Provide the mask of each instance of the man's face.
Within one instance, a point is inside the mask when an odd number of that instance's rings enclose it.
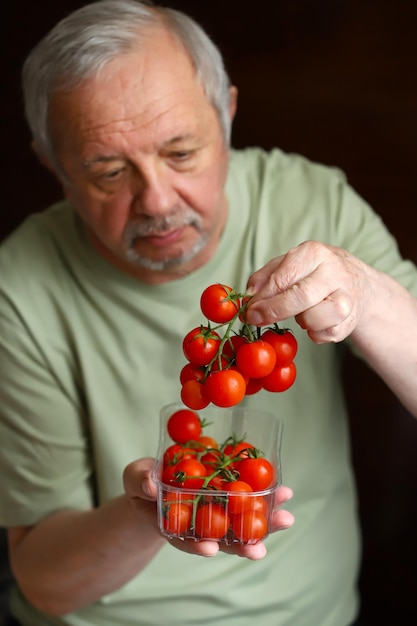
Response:
[[[210,258],[216,247],[226,219],[227,205],[224,192],[228,155],[216,112],[206,98],[202,88],[196,81],[192,65],[185,53],[165,31],[155,29],[140,52],[132,52],[113,61],[103,69],[99,77],[87,81],[74,92],[57,94],[52,102],[50,119],[57,157],[66,176],[65,191],[88,228],[93,242],[103,255],[122,269],[149,283],[165,282],[194,270]]]

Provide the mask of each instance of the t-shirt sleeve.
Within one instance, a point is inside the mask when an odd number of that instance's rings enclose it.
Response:
[[[268,160],[265,178],[268,193],[263,192],[261,197],[265,197],[270,211],[274,213],[265,223],[268,231],[263,233],[264,237],[275,237],[275,241],[285,242],[284,248],[279,253],[285,252],[290,246],[297,245],[305,240],[312,239],[344,249],[373,267],[392,276],[417,296],[417,269],[414,263],[404,259],[401,255],[398,244],[375,209],[352,188],[343,171],[337,168],[314,163],[298,155],[285,155],[273,151]]]
[[[412,293],[417,296],[417,268],[413,262],[402,257],[397,241],[387,228],[381,217],[357,193],[348,183],[341,179],[339,183],[339,210],[334,213],[333,230],[337,245],[347,250],[368,264],[382,272],[389,274],[399,282]]]
[[[93,501],[92,476],[88,452],[88,440],[82,406],[68,394],[48,363],[39,340],[33,337],[21,318],[5,300],[0,300],[0,439],[2,447],[0,458],[0,526],[32,525],[48,514],[66,508],[84,509],[92,507]]]

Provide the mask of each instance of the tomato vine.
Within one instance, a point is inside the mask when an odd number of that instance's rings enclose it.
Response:
[[[298,347],[297,340],[289,328],[280,328],[277,323],[264,328],[251,326],[247,323],[245,314],[251,298],[222,283],[217,283],[205,288],[200,297],[200,308],[207,321],[187,333],[183,340],[183,353],[188,362],[180,372],[181,392],[181,399],[186,406],[196,410],[203,409],[211,403],[217,406],[226,407],[234,406],[240,403],[246,395],[257,393],[262,389],[272,392],[283,392],[290,388],[295,382],[297,371],[294,361]]]

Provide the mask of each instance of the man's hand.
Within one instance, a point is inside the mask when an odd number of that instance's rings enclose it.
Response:
[[[266,556],[267,550],[264,542],[260,541],[254,544],[242,545],[235,543],[228,545],[224,543],[210,540],[204,540],[196,541],[192,539],[182,540],[178,539],[169,540],[173,546],[183,551],[188,553],[206,557],[214,556],[220,551],[228,554],[232,554],[252,560],[259,560]],[[285,486],[281,486],[277,488],[275,496],[275,509],[273,513],[273,525],[272,532],[286,529],[292,526],[294,522],[294,517],[289,511],[279,508],[283,503],[288,501],[292,496],[292,490]]]
[[[248,322],[259,326],[281,321],[294,316],[299,325],[306,330],[315,343],[340,342],[352,333],[359,322],[372,291],[366,265],[342,249],[328,246],[314,241],[308,241],[292,249],[284,255],[275,258],[251,276],[248,282],[248,293],[253,294],[247,310],[246,318]]]
[[[123,478],[125,491],[133,507],[138,510],[143,508],[143,501],[156,501],[157,493],[157,488],[151,476],[151,471],[154,459],[144,458],[129,464],[125,469]],[[178,549],[184,552],[206,557],[214,556],[220,551],[229,554],[233,554],[253,560],[262,559],[266,554],[266,547],[262,541],[252,545],[241,545],[237,544],[227,545],[221,542],[206,540],[197,541],[193,539],[173,539],[168,541]],[[276,490],[275,501],[275,508],[273,513],[272,532],[288,528],[294,524],[294,516],[289,512],[280,508],[282,504],[289,500],[292,496],[292,491],[287,487],[281,486]],[[155,508],[155,526],[157,523]]]

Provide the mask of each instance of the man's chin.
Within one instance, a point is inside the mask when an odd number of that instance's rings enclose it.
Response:
[[[182,266],[187,260],[183,257],[178,257],[166,259],[153,259],[141,256],[135,253],[126,254],[126,260],[132,265],[138,268],[156,272],[166,272]]]
[[[135,267],[155,272],[168,272],[181,270],[181,268],[194,259],[206,246],[206,241],[203,237],[194,247],[186,253],[182,251],[178,254],[160,258],[143,255],[133,248],[126,250],[126,260]]]

